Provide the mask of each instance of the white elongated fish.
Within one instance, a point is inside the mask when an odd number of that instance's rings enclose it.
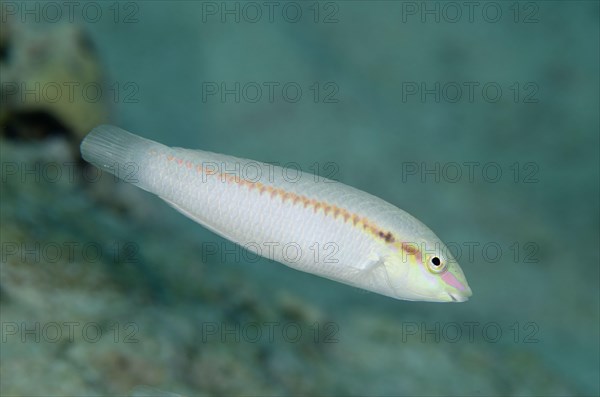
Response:
[[[295,170],[285,169],[268,164],[205,151],[173,148],[145,139],[116,127],[104,125],[94,128],[81,143],[81,153],[85,160],[160,197],[179,211],[214,232],[256,253],[300,270],[397,299],[442,302],[464,302],[472,294],[461,268],[446,247],[428,227],[406,212],[374,196],[346,185]]]

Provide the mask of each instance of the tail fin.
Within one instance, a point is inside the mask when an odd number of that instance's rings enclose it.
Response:
[[[127,182],[131,182],[136,184],[135,181],[128,180],[128,176],[135,174],[140,168],[140,161],[151,147],[163,146],[155,142],[130,133],[120,128],[109,125],[100,125],[92,130],[83,140],[80,147],[83,159],[103,170],[113,174]]]

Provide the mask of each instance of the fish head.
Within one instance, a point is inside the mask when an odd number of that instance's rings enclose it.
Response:
[[[464,302],[472,295],[472,291],[460,266],[450,251],[443,242],[428,230],[412,242],[407,240],[394,242],[390,253],[385,262],[388,281],[393,291],[393,296],[398,299],[421,301],[442,302]]]

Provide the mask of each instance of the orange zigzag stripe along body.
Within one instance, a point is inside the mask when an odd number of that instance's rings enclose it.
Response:
[[[169,154],[166,159],[188,169],[195,169],[197,173],[219,178],[229,184],[233,184],[239,187],[247,187],[250,191],[257,190],[261,196],[265,191],[273,199],[279,196],[284,204],[288,199],[295,205],[301,202],[305,208],[312,207],[315,214],[321,209],[326,216],[333,216],[334,220],[340,215],[346,224],[350,220],[354,226],[362,229],[374,237],[383,239],[387,243],[391,244],[400,249],[409,255],[414,255],[419,262],[422,259],[420,250],[410,243],[400,242],[396,240],[392,233],[376,226],[375,223],[364,217],[358,215],[347,210],[325,202],[309,198],[280,188],[276,188],[264,184],[260,182],[255,182],[246,180],[237,175],[218,172],[212,169],[204,169],[201,165],[197,165],[188,160],[181,159]]]

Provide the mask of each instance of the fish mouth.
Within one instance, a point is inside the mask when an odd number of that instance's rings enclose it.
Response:
[[[465,295],[467,294],[462,294],[454,292],[448,292],[449,297],[450,297],[452,302],[464,302],[468,300],[470,295],[471,294]]]
[[[461,290],[455,289],[447,291],[446,291],[452,302],[464,302],[468,300],[472,295],[472,291],[470,287],[465,283],[464,282],[465,288]]]

